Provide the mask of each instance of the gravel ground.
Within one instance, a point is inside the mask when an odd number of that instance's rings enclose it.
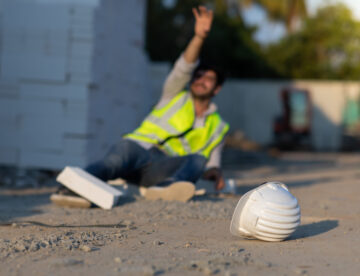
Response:
[[[209,195],[196,197],[188,203],[154,201],[147,201],[137,196],[124,198],[120,204],[109,212],[98,208],[84,209],[61,208],[50,204],[49,195],[57,188],[45,181],[36,187],[24,184],[20,187],[14,188],[4,185],[0,188],[0,223],[18,221],[10,225],[0,227],[0,275],[104,275],[357,275],[360,268],[360,250],[357,245],[360,241],[360,207],[358,200],[360,189],[360,154],[308,153],[285,153],[276,158],[260,153],[246,154],[232,151],[225,154],[225,172],[227,177],[237,178],[237,195]],[[266,181],[283,181],[298,199],[302,212],[302,223],[294,234],[286,241],[273,243],[239,238],[230,235],[229,226],[233,211],[242,194]],[[38,225],[19,221],[36,221],[47,225]]]

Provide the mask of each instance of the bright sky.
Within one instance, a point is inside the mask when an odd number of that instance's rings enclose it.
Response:
[[[266,19],[266,14],[263,9],[262,9],[257,6],[253,6],[243,13],[244,18],[247,23],[251,25],[256,25],[260,27],[255,35],[255,39],[261,43],[266,44],[270,42],[276,41],[282,37],[286,32],[285,28],[283,24],[270,22]],[[307,7],[310,14],[314,14],[316,12],[317,8],[330,3],[339,2],[346,4],[353,12],[356,18],[360,19],[360,0],[307,0]]]
[[[360,1],[358,0],[336,0],[338,1],[332,0],[307,0],[307,5],[310,12],[312,13],[316,11],[317,7],[328,3],[339,2],[346,4],[347,6],[351,8],[356,18],[360,19]]]

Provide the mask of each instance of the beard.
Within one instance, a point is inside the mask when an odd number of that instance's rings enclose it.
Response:
[[[208,100],[214,97],[215,95],[215,89],[213,89],[207,93],[203,94],[197,94],[192,90],[190,90],[192,97],[197,100],[204,101]]]

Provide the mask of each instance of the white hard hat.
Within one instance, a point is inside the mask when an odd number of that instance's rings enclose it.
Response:
[[[281,241],[283,240],[292,234],[300,223],[300,208],[296,199],[289,191],[286,185],[280,182],[268,182],[246,193],[239,201],[235,209],[230,226],[230,231],[233,235],[250,238],[255,238],[266,241]]]

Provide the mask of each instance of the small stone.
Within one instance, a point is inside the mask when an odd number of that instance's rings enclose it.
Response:
[[[203,270],[203,273],[206,275],[212,275],[212,271],[209,267],[205,267]]]
[[[15,249],[16,251],[20,251],[21,252],[26,251],[26,249],[27,249],[25,245],[21,243],[19,243],[15,245]]]
[[[115,257],[114,260],[116,263],[122,263],[123,262],[121,258],[119,257]]]
[[[29,248],[30,251],[34,252],[40,249],[40,247],[38,243],[36,242],[32,242]]]
[[[166,243],[158,240],[156,240],[152,242],[154,243],[152,244],[159,246],[164,244]]]
[[[86,245],[84,245],[80,247],[81,250],[85,252],[91,252],[93,249],[90,247]]]

